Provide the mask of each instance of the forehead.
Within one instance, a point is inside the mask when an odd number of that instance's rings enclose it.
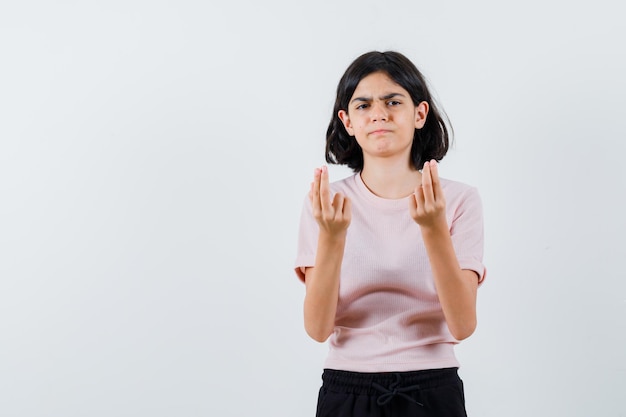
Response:
[[[356,88],[353,94],[353,97],[369,93],[371,94],[386,93],[400,93],[408,95],[408,92],[391,78],[386,72],[374,72],[361,79]]]

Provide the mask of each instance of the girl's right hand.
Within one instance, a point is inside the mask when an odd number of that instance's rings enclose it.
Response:
[[[351,201],[341,193],[335,193],[331,201],[328,170],[325,165],[320,168],[316,168],[314,172],[314,179],[311,185],[309,196],[312,206],[313,215],[317,222],[320,228],[320,232],[323,231],[331,235],[338,235],[345,234],[350,223],[351,219]]]

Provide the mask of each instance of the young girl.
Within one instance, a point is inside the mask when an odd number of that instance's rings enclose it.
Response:
[[[439,176],[437,163],[448,153],[450,129],[433,101],[422,74],[404,55],[391,51],[364,53],[350,65],[339,82],[334,110],[327,132],[326,162],[347,165],[356,174],[330,184],[326,166],[315,169],[313,181],[302,211],[295,272],[305,284],[304,321],[306,332],[318,342],[329,340],[329,352],[325,363],[317,408],[317,417],[466,416],[462,383],[457,373],[458,364],[453,346],[472,334],[476,326],[476,298],[478,285],[484,279],[482,206],[477,189]]]

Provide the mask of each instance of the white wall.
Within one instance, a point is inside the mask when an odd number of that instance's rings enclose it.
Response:
[[[626,152],[624,24],[612,1],[429,1],[250,1],[127,1],[4,1],[0,11],[0,416],[313,416],[325,347],[305,337],[301,315],[304,289],[292,272],[298,216],[314,167],[322,164],[325,132],[338,79],[355,56],[372,49],[397,49],[411,58],[429,78],[456,131],[456,145],[441,165],[442,175],[479,186],[485,207],[488,278],[479,294],[479,329],[457,348],[470,416],[626,416],[622,397],[626,384],[625,173],[623,159]],[[331,170],[334,180],[350,173],[340,166]]]

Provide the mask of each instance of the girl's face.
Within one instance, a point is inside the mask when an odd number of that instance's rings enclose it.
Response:
[[[415,106],[407,90],[396,83],[384,72],[375,72],[363,78],[357,86],[349,102],[347,111],[341,110],[337,113],[349,135],[354,136],[364,153],[364,162],[373,158],[379,158],[400,157],[409,160],[411,147],[414,135],[414,130],[422,128],[425,122],[428,109],[428,104],[424,101]]]

